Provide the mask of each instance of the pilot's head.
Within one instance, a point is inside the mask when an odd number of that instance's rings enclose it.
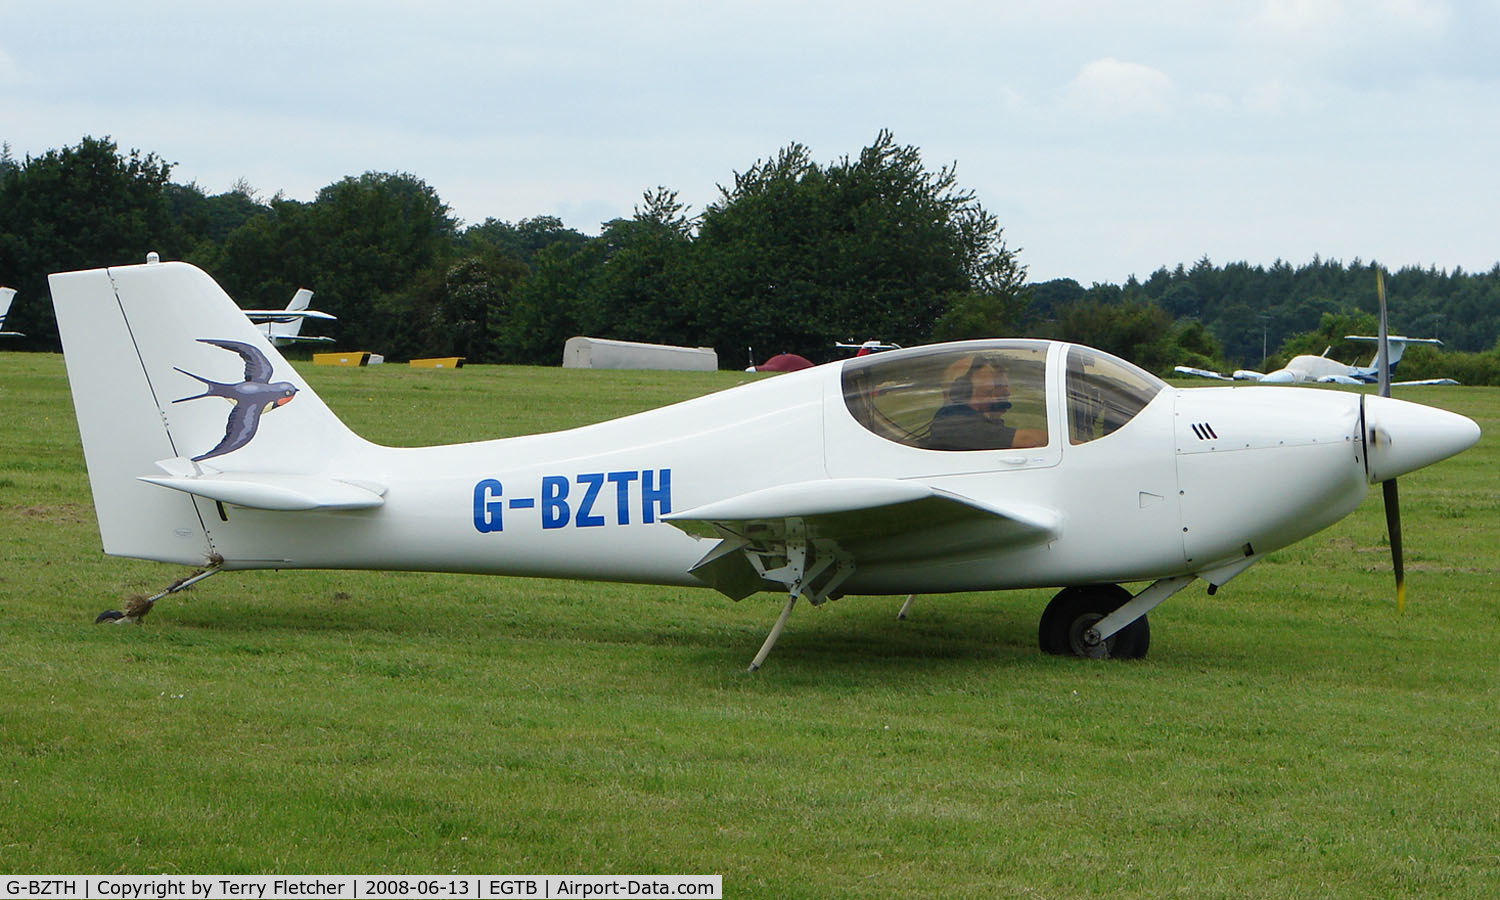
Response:
[[[965,405],[983,414],[998,417],[1011,407],[1008,375],[1003,363],[980,353],[962,357],[949,366],[945,372],[946,394],[947,402],[954,405]]]

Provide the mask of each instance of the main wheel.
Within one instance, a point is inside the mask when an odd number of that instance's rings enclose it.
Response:
[[[1131,594],[1117,585],[1094,585],[1066,588],[1059,592],[1046,607],[1040,620],[1038,632],[1040,650],[1055,655],[1070,655],[1089,658],[1108,658],[1127,659],[1145,657],[1149,648],[1149,625],[1144,615],[1098,645],[1089,645],[1083,637],[1091,627],[1132,598]]]

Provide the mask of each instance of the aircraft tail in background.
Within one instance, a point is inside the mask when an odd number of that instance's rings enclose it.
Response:
[[[311,318],[332,321],[337,318],[329,314],[308,309],[313,293],[310,289],[300,287],[284,310],[243,310],[244,314],[257,324],[260,331],[276,346],[299,342],[319,342],[332,343],[334,339],[326,336],[301,336],[301,330],[306,319]]]
[[[12,336],[21,337],[25,335],[18,332],[3,331],[4,323],[7,316],[13,300],[17,292],[14,288],[0,287],[0,336]]]

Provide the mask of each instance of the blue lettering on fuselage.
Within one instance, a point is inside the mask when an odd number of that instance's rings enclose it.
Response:
[[[541,515],[543,529],[563,528],[569,523],[570,512],[567,500],[569,489],[569,480],[563,476],[545,476],[542,480]]]
[[[480,479],[473,488],[473,522],[479,533],[503,532],[505,511],[539,509],[540,527],[548,531],[572,526],[585,528],[611,525],[654,524],[660,516],[671,512],[671,469],[654,469],[543,476],[534,495],[505,497],[503,483],[495,478]],[[610,492],[605,485],[613,487],[613,504],[609,503]]]
[[[475,485],[473,497],[473,518],[475,529],[482,533],[488,533],[502,530],[502,516],[503,502],[500,498],[502,483],[494,479],[483,479]]]
[[[581,474],[577,476],[578,483],[586,486],[585,493],[579,504],[579,508],[574,521],[578,527],[596,527],[605,525],[605,519],[603,515],[596,514],[592,510],[606,476],[602,473]]]

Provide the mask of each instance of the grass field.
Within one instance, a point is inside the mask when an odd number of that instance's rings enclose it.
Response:
[[[1404,394],[1473,416],[1487,432],[1475,450],[1401,480],[1411,603],[1396,615],[1378,490],[1342,524],[1263,561],[1212,598],[1194,587],[1152,613],[1152,656],[1130,664],[1044,657],[1036,648],[1036,621],[1051,592],[921,597],[909,622],[894,620],[899,598],[850,598],[799,613],[760,674],[743,671],[782,604],[768,593],[734,604],[707,590],[393,573],[234,573],[163,601],[141,627],[93,626],[94,613],[164,586],[186,570],[101,556],[61,357],[8,353],[0,361],[0,873],[722,873],[726,897],[1495,897],[1500,890],[1500,492],[1500,388],[1437,388]],[[351,370],[301,368],[348,424],[374,440],[403,445],[477,439],[581,424],[728,386],[750,376],[481,367],[423,373],[396,366]]]

